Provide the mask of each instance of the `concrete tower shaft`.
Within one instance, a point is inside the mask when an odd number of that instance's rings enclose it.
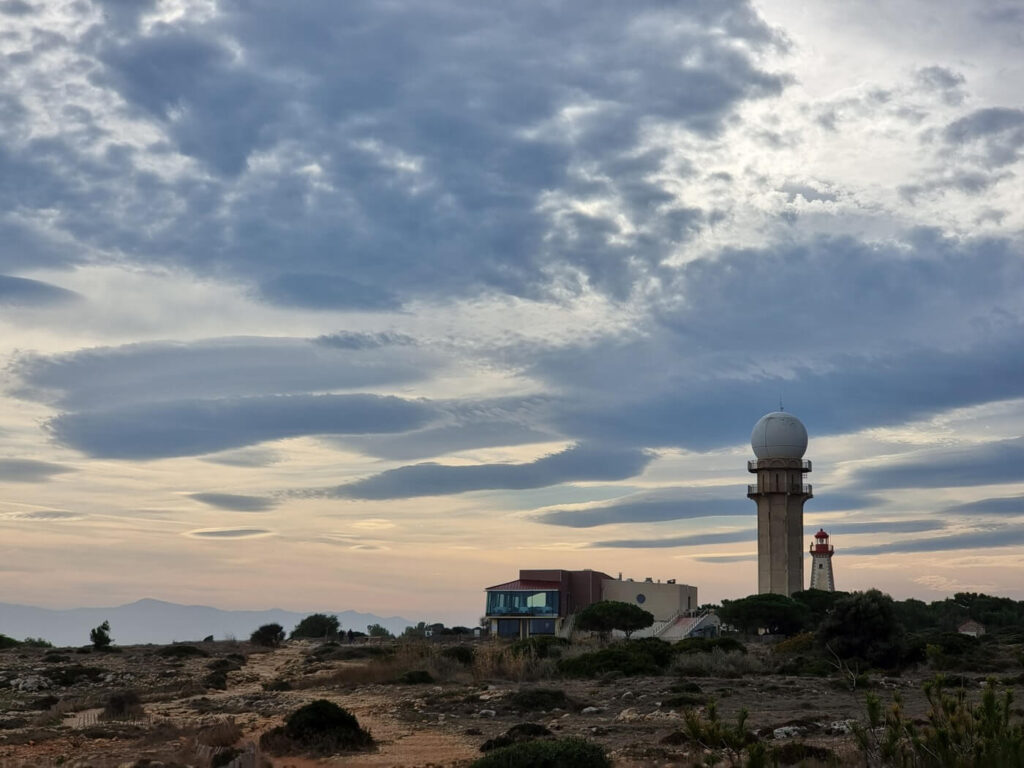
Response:
[[[757,485],[749,485],[747,496],[756,502],[758,514],[758,592],[788,595],[804,589],[804,555],[803,504],[813,496],[811,485],[804,484],[804,475],[812,470],[811,462],[802,458],[807,442],[806,431],[801,422],[789,413],[777,412],[765,415],[755,426],[752,435],[752,445],[758,458],[748,462],[748,471],[757,475]]]

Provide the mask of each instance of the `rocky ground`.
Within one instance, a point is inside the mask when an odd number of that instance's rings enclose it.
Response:
[[[703,749],[681,736],[683,710],[695,708],[706,715],[706,701],[714,701],[723,720],[732,724],[741,708],[750,711],[746,727],[773,744],[796,741],[827,748],[843,759],[856,755],[848,723],[864,717],[864,695],[827,678],[767,675],[736,678],[627,677],[606,681],[550,680],[519,683],[485,679],[452,662],[441,683],[385,684],[365,674],[369,660],[334,658],[316,643],[296,642],[270,652],[242,643],[193,643],[202,655],[167,655],[166,646],[129,647],[116,654],[19,648],[0,652],[0,766],[44,766],[209,765],[229,747],[254,752],[260,735],[304,703],[321,698],[333,701],[355,714],[379,743],[375,752],[322,759],[259,757],[274,766],[465,766],[481,754],[479,746],[524,722],[540,724],[557,736],[580,736],[606,745],[617,766],[690,766],[703,759]],[[918,677],[876,680],[875,691],[886,701],[899,690],[909,716],[923,718],[927,709]],[[112,693],[138,691],[142,706],[119,720],[103,719],[102,712]],[[242,768],[257,762],[243,754],[233,765]],[[980,687],[981,676],[964,681],[972,688]]]

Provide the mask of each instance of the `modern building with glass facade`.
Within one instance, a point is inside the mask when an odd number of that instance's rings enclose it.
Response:
[[[538,635],[567,635],[571,629],[570,616],[591,604],[603,600],[616,600],[635,603],[654,614],[656,622],[668,622],[697,608],[697,587],[671,582],[656,582],[651,579],[638,582],[631,579],[614,578],[602,572],[590,570],[574,571],[555,569],[522,569],[517,580],[486,588],[486,615],[492,636],[511,638],[525,638]]]

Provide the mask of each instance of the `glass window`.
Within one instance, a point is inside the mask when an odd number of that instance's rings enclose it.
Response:
[[[497,629],[499,637],[512,638],[516,638],[520,637],[520,622],[516,619],[499,619],[497,622]]]
[[[488,591],[487,596],[487,603],[486,614],[493,616],[511,615],[522,616],[559,616],[559,610],[558,590],[529,591],[523,590],[510,590],[508,591]]]
[[[529,631],[530,635],[555,635],[555,619],[531,619],[529,625]]]

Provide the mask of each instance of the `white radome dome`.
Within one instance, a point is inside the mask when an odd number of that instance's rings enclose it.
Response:
[[[806,429],[800,420],[791,414],[781,411],[766,414],[754,426],[751,436],[751,444],[757,459],[802,459],[807,447],[808,437]]]

